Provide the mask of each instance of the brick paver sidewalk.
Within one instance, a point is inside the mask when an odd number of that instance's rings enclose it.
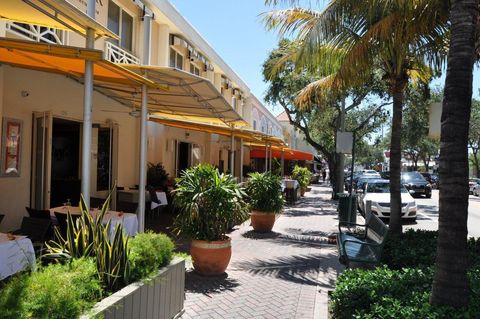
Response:
[[[327,236],[336,231],[337,215],[335,207],[328,201],[330,190],[326,187],[312,186],[310,192],[295,206],[286,208],[284,213],[278,218],[271,234],[255,234],[247,222],[231,234],[233,250],[231,263],[225,276],[212,278],[203,277],[188,269],[186,276],[186,295],[184,319],[223,318],[283,318],[287,319],[300,318],[327,318],[326,291],[332,289],[338,272],[342,267],[338,262],[335,246],[328,243]]]

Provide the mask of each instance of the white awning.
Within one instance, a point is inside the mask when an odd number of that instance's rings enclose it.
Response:
[[[166,88],[166,90],[161,90],[149,89],[148,98],[148,107],[150,112],[156,115],[181,120],[198,120],[204,122],[216,123],[220,122],[230,126],[235,126],[239,127],[248,125],[236,111],[231,106],[209,80],[174,68],[131,65],[121,65],[126,69],[133,71],[155,82],[158,86]],[[140,92],[134,92],[122,89],[116,91],[115,87],[105,87],[103,93],[115,99],[123,104],[134,106],[139,106],[141,102],[141,96]]]

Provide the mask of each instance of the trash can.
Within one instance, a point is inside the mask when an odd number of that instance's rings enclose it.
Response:
[[[338,213],[339,221],[340,225],[344,225],[346,223],[356,223],[357,215],[357,196],[356,194],[338,193],[339,200],[337,209]]]

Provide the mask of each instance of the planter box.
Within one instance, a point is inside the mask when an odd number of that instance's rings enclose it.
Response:
[[[169,265],[159,270],[159,272],[156,276],[149,280],[133,283],[120,290],[97,303],[89,313],[80,317],[83,319],[93,318],[118,319],[128,319],[132,318],[141,319],[169,319],[178,317],[183,311],[185,295],[184,291],[185,283],[185,260],[176,257]]]

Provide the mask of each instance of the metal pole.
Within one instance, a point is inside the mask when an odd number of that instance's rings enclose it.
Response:
[[[265,148],[265,172],[269,171],[268,170],[268,145],[266,141]]]
[[[345,157],[343,153],[339,153],[338,156],[338,166],[339,166],[337,178],[338,189],[339,193],[344,191],[344,165]],[[340,122],[340,131],[344,132],[345,130],[345,119],[346,115],[345,106],[345,101],[344,99],[341,103]]]
[[[240,182],[243,183],[243,165],[244,151],[243,138],[241,138],[240,141]]]
[[[89,60],[85,60],[84,91],[84,104],[82,136],[82,160],[81,183],[81,192],[84,198],[87,208],[90,208],[90,182],[91,160],[92,129],[93,80],[93,61]],[[94,30],[89,28],[86,35],[86,47],[93,50],[94,46],[95,33]],[[89,1],[89,13],[92,6],[93,14],[95,11],[95,1]]]
[[[350,190],[349,195],[348,214],[348,222],[351,222],[351,216],[353,208],[353,173],[355,157],[355,140],[356,132],[354,129],[353,134],[352,153],[351,173],[350,180]],[[356,214],[356,209],[355,212]]]
[[[147,137],[148,103],[148,88],[146,84],[142,84],[142,103],[141,108],[140,131],[140,145],[139,168],[139,199],[138,212],[139,232],[143,232],[145,228],[145,191],[147,163]],[[143,18],[144,26],[144,40],[143,65],[150,65],[150,48],[151,16],[146,13]]]
[[[284,175],[284,150],[282,147],[281,158],[281,177],[285,176]]]
[[[235,153],[235,149],[234,151],[235,146],[235,142],[233,132],[231,136],[230,154],[230,172],[232,176],[235,176],[235,166],[234,168],[235,161],[235,157],[234,159]]]
[[[272,144],[270,144],[270,154],[269,158],[270,156],[269,161],[269,169],[270,173],[272,171],[272,167],[273,153]]]

